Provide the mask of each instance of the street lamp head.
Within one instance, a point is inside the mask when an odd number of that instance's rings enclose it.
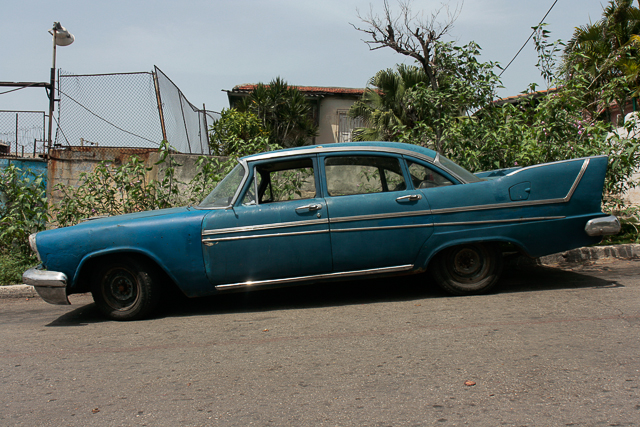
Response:
[[[61,26],[59,22],[54,22],[53,28],[48,30],[49,33],[53,35],[56,45],[61,46],[67,46],[73,43],[76,38],[63,27]]]

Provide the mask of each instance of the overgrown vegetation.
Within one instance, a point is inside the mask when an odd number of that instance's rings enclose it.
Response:
[[[266,134],[269,145],[277,145],[288,148],[306,145],[317,135],[318,128],[313,119],[311,105],[297,88],[290,86],[281,77],[277,77],[268,84],[258,83],[253,91],[236,106],[238,112],[251,113],[258,118],[262,129]],[[218,131],[214,127],[214,134]]]
[[[215,157],[200,156],[195,164],[197,172],[189,182],[181,182],[176,175],[176,167],[181,166],[172,155],[170,147],[165,140],[160,147],[161,158],[155,164],[159,170],[157,179],[148,179],[148,173],[153,169],[146,166],[140,158],[133,156],[126,162],[116,166],[109,162],[100,162],[93,172],[80,174],[78,186],[63,185],[59,184],[53,189],[61,194],[60,201],[50,208],[51,216],[50,220],[57,226],[67,226],[76,224],[86,218],[97,216],[111,216],[147,210],[160,209],[199,203],[226,174],[235,164],[235,158],[221,160]]]
[[[28,257],[31,253],[28,243],[28,236],[32,233],[44,229],[47,219],[47,201],[45,192],[46,186],[43,175],[34,172],[30,170],[22,170],[14,165],[10,165],[6,168],[0,170],[0,254],[20,254]]]
[[[46,185],[43,175],[35,173],[30,170],[22,170],[14,165],[10,165],[5,169],[0,169],[0,285],[18,283],[21,279],[21,274],[27,267],[34,265],[37,261],[28,244],[28,237],[31,233],[43,230],[47,219],[47,203],[45,191]]]

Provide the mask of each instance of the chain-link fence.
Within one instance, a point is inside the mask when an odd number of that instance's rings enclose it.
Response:
[[[158,148],[163,139],[167,140],[176,151],[184,153],[209,154],[207,126],[211,124],[216,117],[216,113],[198,109],[191,104],[182,93],[161,70],[156,67],[153,72],[119,73],[111,74],[77,75],[62,71],[58,75],[58,96],[60,100],[57,117],[57,130],[55,134],[55,145],[60,147],[71,146],[89,146],[123,148]]]
[[[0,113],[0,156],[13,156],[30,157],[45,153],[46,148],[45,137],[45,112],[31,111],[8,111],[2,110]]]
[[[189,102],[180,90],[159,68],[155,67],[159,100],[162,106],[162,114],[166,138],[177,151],[184,153],[210,154],[208,142],[208,127],[219,117],[217,113],[203,109],[199,109]]]

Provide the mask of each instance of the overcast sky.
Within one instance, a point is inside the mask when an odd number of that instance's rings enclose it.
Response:
[[[365,35],[355,30],[349,23],[360,24],[356,12],[382,11],[382,0],[232,0],[142,1],[138,0],[76,1],[4,0],[0,17],[3,39],[0,43],[0,81],[48,81],[52,60],[51,36],[47,32],[55,20],[60,22],[77,38],[73,45],[58,48],[57,67],[75,74],[93,74],[152,70],[155,64],[178,86],[194,105],[217,111],[229,106],[225,91],[243,83],[267,82],[279,75],[292,85],[352,87],[365,87],[368,79],[378,71],[410,60],[387,49],[372,51],[362,41]],[[482,60],[498,62],[504,66],[510,61],[555,0],[466,0],[450,34],[451,39],[463,44],[473,40],[483,48]],[[554,38],[568,40],[576,27],[601,18],[603,2],[591,0],[559,0],[546,20]],[[503,86],[499,96],[514,95],[524,90],[530,82],[543,83],[535,66],[536,54],[531,40],[521,54],[503,75]],[[48,110],[48,101],[44,89],[30,88],[0,96],[0,110]],[[429,14],[441,7],[442,1],[413,0],[413,9]],[[393,8],[396,0],[389,0]],[[1,93],[11,88],[0,88]]]

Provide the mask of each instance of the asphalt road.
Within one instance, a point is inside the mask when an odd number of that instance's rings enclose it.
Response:
[[[175,302],[174,307],[157,319],[122,323],[102,320],[88,295],[71,296],[73,306],[51,306],[38,299],[0,299],[0,426],[367,426],[635,426],[640,425],[640,261],[617,260],[567,270],[542,267],[509,268],[500,288],[488,296],[450,297],[417,278],[336,283]]]

